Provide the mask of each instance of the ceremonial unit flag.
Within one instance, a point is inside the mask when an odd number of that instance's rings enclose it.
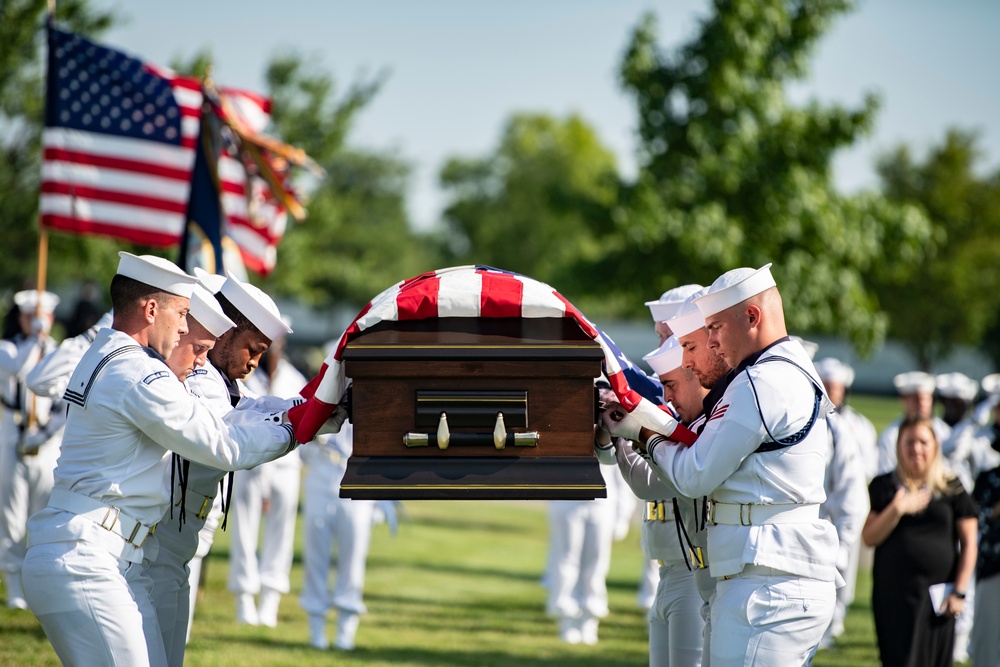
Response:
[[[166,247],[177,243],[183,229],[202,98],[199,82],[155,66],[48,25],[49,52],[40,209],[42,226],[74,233],[107,235],[144,245]]]
[[[648,380],[609,339],[567,300],[548,285],[519,274],[484,266],[460,266],[429,272],[401,282],[384,291],[367,304],[345,331],[317,374],[300,393],[308,400],[288,412],[299,443],[312,440],[323,423],[330,417],[347,390],[348,383],[342,362],[344,350],[349,342],[371,327],[383,321],[399,321],[454,317],[474,317],[569,318],[574,320],[585,334],[600,345],[604,353],[604,372],[623,407],[630,413],[644,398],[631,383],[641,384],[648,393],[651,386],[639,380],[639,375]],[[687,438],[682,426],[677,438]]]

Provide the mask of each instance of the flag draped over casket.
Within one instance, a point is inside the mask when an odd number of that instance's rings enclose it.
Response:
[[[630,412],[643,400],[660,401],[659,385],[634,366],[614,343],[567,300],[550,286],[525,276],[489,267],[470,265],[437,270],[400,282],[381,293],[365,306],[342,335],[335,349],[329,354],[320,371],[300,393],[307,400],[289,412],[298,442],[311,441],[323,423],[330,417],[345,394],[349,383],[344,371],[343,354],[347,345],[364,331],[381,322],[455,317],[510,318],[569,318],[575,321],[584,333],[599,344],[604,352],[604,372],[623,407]],[[694,440],[680,427],[676,439]]]

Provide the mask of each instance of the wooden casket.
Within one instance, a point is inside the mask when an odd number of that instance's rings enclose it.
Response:
[[[469,317],[380,322],[347,344],[343,356],[345,375],[352,380],[349,402],[350,418],[354,428],[354,449],[341,485],[341,496],[360,499],[590,499],[607,496],[593,448],[593,430],[596,418],[594,379],[600,375],[603,352],[570,318],[473,318]]]

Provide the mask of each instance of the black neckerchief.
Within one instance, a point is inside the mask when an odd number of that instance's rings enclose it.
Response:
[[[165,358],[152,348],[147,346],[143,346],[143,351],[150,357],[165,363]]]

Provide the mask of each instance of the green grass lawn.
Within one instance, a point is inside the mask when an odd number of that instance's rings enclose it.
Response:
[[[196,613],[186,664],[194,667],[280,665],[303,667],[338,665],[450,667],[517,665],[523,667],[547,665],[620,666],[648,664],[644,613],[634,603],[642,562],[637,526],[624,541],[615,544],[609,582],[611,614],[600,625],[600,641],[595,647],[571,646],[558,642],[555,622],[544,615],[545,593],[539,582],[544,566],[547,536],[547,506],[540,502],[408,501],[398,534],[392,537],[384,524],[374,528],[365,593],[369,611],[363,618],[354,653],[321,652],[309,647],[306,617],[296,599],[301,589],[301,533],[292,574],[292,593],[282,599],[277,629],[236,625],[234,598],[225,589],[228,566],[228,535],[220,532],[206,565],[207,585]],[[870,573],[860,573],[856,599],[846,622],[846,633],[833,649],[820,652],[814,664],[820,667],[860,667],[878,664],[870,607]],[[32,614],[0,608],[0,666],[59,665],[58,661]],[[898,403],[895,399],[852,397],[852,402],[881,428],[897,415]]]

